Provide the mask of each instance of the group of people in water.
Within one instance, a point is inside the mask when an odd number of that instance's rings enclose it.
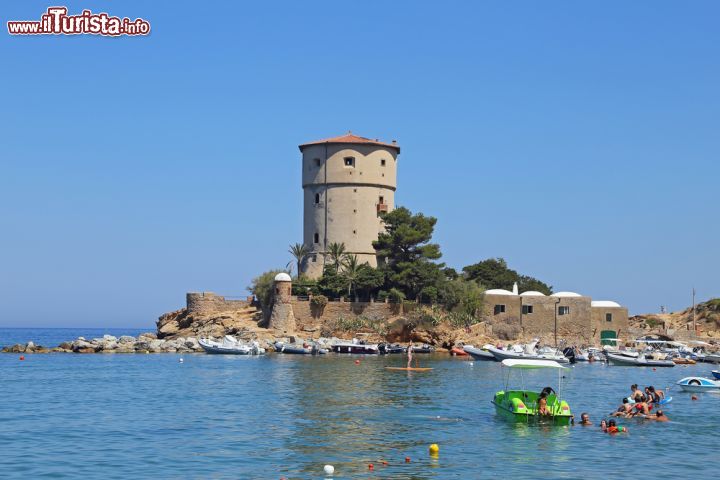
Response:
[[[657,390],[652,386],[645,387],[644,391],[638,388],[637,383],[631,386],[631,395],[623,400],[622,405],[614,412],[609,415],[613,417],[636,418],[660,422],[667,422],[670,420],[659,407],[666,394],[661,390]],[[617,425],[617,421],[613,419],[607,420],[603,419],[600,423],[600,427],[603,432],[610,433],[628,433],[628,427]],[[593,424],[590,420],[589,414],[585,412],[581,414],[579,425],[586,426],[592,426]],[[650,412],[655,409],[654,413]]]

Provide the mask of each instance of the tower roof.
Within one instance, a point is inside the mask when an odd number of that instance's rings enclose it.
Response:
[[[323,144],[327,143],[332,144],[361,144],[374,145],[388,147],[397,149],[398,153],[400,152],[400,147],[394,139],[392,143],[381,142],[377,139],[372,139],[355,135],[349,130],[347,134],[335,137],[309,142],[299,145],[299,149],[302,151],[304,147]]]

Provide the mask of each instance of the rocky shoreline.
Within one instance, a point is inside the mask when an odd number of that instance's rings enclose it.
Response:
[[[167,339],[158,339],[154,333],[142,333],[138,337],[126,336],[116,337],[109,334],[99,338],[88,339],[81,337],[69,342],[63,342],[55,347],[45,347],[30,341],[25,344],[17,344],[2,348],[2,353],[77,353],[81,354],[98,353],[192,353],[204,351],[195,337]]]

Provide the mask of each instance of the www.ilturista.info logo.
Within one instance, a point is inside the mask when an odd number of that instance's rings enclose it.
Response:
[[[88,10],[84,10],[78,15],[67,15],[68,7],[49,7],[46,13],[42,15],[40,21],[7,21],[9,35],[59,35],[63,34],[68,35],[89,34],[109,36],[136,35],[148,35],[150,31],[150,23],[142,18],[133,19],[110,16],[106,13],[95,14]]]

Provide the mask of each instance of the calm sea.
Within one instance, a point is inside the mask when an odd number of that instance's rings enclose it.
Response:
[[[33,355],[1,354],[0,359],[0,470],[2,478],[144,478],[279,479],[324,478],[323,465],[334,464],[337,478],[447,479],[452,478],[596,478],[638,476],[653,478],[711,478],[717,474],[720,421],[720,395],[702,394],[697,402],[673,387],[676,380],[689,375],[711,376],[707,365],[662,369],[641,369],[582,364],[566,371],[565,396],[576,414],[587,410],[595,422],[616,407],[633,382],[671,388],[672,403],[665,409],[672,422],[665,425],[626,419],[630,434],[612,436],[601,433],[597,427],[537,427],[510,424],[496,415],[490,401],[495,391],[504,387],[503,373],[498,363],[466,361],[439,354],[419,358],[435,370],[425,373],[389,372],[382,367],[402,363],[399,356],[377,357],[343,356],[304,357],[274,354],[256,358],[196,354],[183,356],[171,354]],[[557,374],[535,370],[523,375],[526,387],[557,386]],[[435,460],[426,453],[430,443],[440,444],[440,455]]]

